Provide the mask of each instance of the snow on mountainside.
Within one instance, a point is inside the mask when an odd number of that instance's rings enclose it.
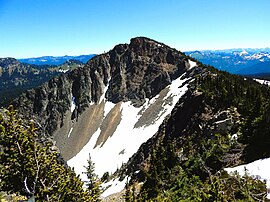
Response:
[[[266,180],[266,183],[268,191],[267,198],[270,199],[270,158],[265,159],[257,160],[251,163],[242,165],[236,167],[230,168],[226,168],[225,170],[229,173],[237,172],[242,176],[246,174],[247,174],[254,177],[255,178],[263,180]]]
[[[256,81],[261,84],[270,86],[270,81],[266,80],[258,79],[253,79]]]
[[[266,88],[248,80],[219,71],[195,61],[178,51],[156,41],[143,37],[132,38],[129,44],[119,44],[110,51],[95,57],[88,61],[85,65],[54,78],[38,88],[27,91],[12,103],[22,116],[34,120],[38,123],[41,137],[50,137],[61,153],[63,160],[79,174],[84,181],[86,180],[85,167],[90,154],[92,160],[95,164],[95,171],[100,177],[107,172],[111,174],[109,179],[116,178],[103,184],[103,187],[110,187],[101,195],[104,197],[120,191],[124,188],[126,182],[141,178],[142,183],[145,179],[145,174],[151,166],[151,159],[155,158],[153,151],[158,148],[161,163],[166,162],[171,165],[180,166],[185,170],[186,160],[193,156],[200,160],[202,156],[208,156],[208,144],[212,147],[209,158],[205,159],[204,168],[200,169],[201,165],[197,164],[191,175],[199,170],[204,175],[210,171],[214,173],[220,169],[232,165],[236,165],[243,151],[242,144],[229,145],[232,148],[225,148],[215,154],[216,145],[226,144],[230,134],[236,134],[245,115],[240,113],[247,102],[246,94],[248,88],[253,85],[259,89]],[[235,96],[232,100],[226,98],[235,91],[240,92],[236,100],[243,100],[243,103],[235,102]],[[238,58],[248,56],[248,51],[234,55]],[[196,158],[188,162],[193,167]],[[172,154],[170,145],[176,147]],[[176,155],[174,160],[166,158]],[[222,59],[228,56],[222,54]],[[257,96],[249,98],[256,100]],[[224,159],[219,156],[224,153]]]
[[[248,54],[248,52],[244,50],[238,54],[241,55],[239,56],[246,55]]]
[[[155,134],[166,116],[170,114],[178,100],[187,92],[189,84],[198,73],[205,70],[202,66],[194,68],[198,64],[184,54],[166,45],[144,37],[131,38],[130,44],[118,44],[109,52],[94,57],[83,66],[56,77],[38,88],[27,91],[13,102],[14,107],[25,117],[33,119],[39,123],[43,135],[52,137],[60,151],[63,158],[85,180],[83,173],[89,154],[95,165],[96,173],[100,176],[106,172],[113,173],[135,153],[141,145]],[[119,182],[110,182],[119,187]]]
[[[258,52],[260,53],[251,54],[250,56],[250,54],[247,56],[245,56],[246,59],[251,60],[255,60],[258,59],[256,60],[263,58],[264,57],[268,59],[270,59],[270,54],[268,53]]]
[[[159,126],[167,115],[171,112],[179,98],[188,90],[188,82],[192,78],[182,78],[186,73],[172,82],[172,84],[163,89],[160,94],[151,99],[146,101],[144,105],[138,108],[134,107],[130,102],[123,102],[119,104],[114,104],[108,101],[105,102],[105,108],[104,119],[112,109],[118,105],[120,105],[121,117],[121,121],[112,137],[109,137],[105,144],[100,146],[95,147],[98,139],[101,133],[100,127],[94,134],[90,140],[78,154],[68,161],[68,165],[75,168],[76,173],[80,174],[84,171],[84,167],[87,163],[89,152],[94,163],[95,163],[96,173],[101,176],[106,172],[112,173],[124,163],[136,152],[141,144],[154,135],[157,131]],[[163,108],[159,111],[152,111],[151,108],[156,109],[157,105]],[[139,124],[142,120],[144,122],[148,120],[153,120],[145,125]],[[192,68],[196,65],[193,61],[189,61]],[[86,179],[86,175],[82,175],[82,179]]]

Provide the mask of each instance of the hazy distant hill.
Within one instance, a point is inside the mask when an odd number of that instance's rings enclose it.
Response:
[[[17,60],[13,58],[0,58],[0,105],[8,104],[10,100],[16,97],[24,91],[29,89],[38,87],[53,77],[57,76],[68,71],[84,65],[83,63],[77,60],[69,60],[60,65],[38,65],[22,63]]]
[[[90,59],[96,55],[94,54],[89,54],[89,55],[71,56],[61,56],[57,57],[51,56],[45,56],[41,57],[31,58],[18,59],[20,62],[25,63],[39,65],[45,65],[43,64],[52,65],[58,65],[62,64],[68,60],[77,60],[82,62],[85,63]]]
[[[260,62],[253,65],[245,68],[243,69],[241,69],[240,74],[248,75],[253,74],[264,74],[268,73],[269,75],[270,71],[270,61],[265,61],[267,62]]]

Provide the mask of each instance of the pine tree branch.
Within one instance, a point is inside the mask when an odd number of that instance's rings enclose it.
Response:
[[[26,190],[29,194],[33,194],[30,190],[27,185],[27,177],[25,177],[24,184]]]
[[[22,156],[23,154],[21,148],[18,142],[16,142],[17,146],[18,146],[19,152]]]
[[[34,184],[33,192],[35,193],[36,184],[38,180],[39,176],[40,167],[37,157],[37,153],[36,146],[37,148],[36,142],[35,140],[34,145],[34,156],[37,168],[35,179]]]

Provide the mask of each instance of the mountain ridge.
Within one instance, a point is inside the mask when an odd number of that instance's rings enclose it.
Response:
[[[39,65],[45,65],[43,64],[50,65],[59,65],[64,63],[65,61],[70,60],[77,60],[83,63],[85,63],[90,59],[96,55],[97,54],[87,54],[87,55],[69,56],[68,55],[62,56],[45,56],[29,58],[24,58],[16,59],[19,61],[23,63]]]
[[[234,49],[215,51],[194,51],[186,52],[186,54],[199,60],[205,64],[211,65],[221,70],[231,72],[229,73],[244,75],[262,73],[268,73],[270,70],[268,64],[270,60],[270,56],[269,49]]]
[[[189,181],[193,175],[203,183],[208,183],[213,177],[220,178],[217,173],[226,167],[269,157],[270,152],[267,148],[267,134],[269,122],[267,113],[269,109],[269,89],[250,79],[219,71],[159,42],[143,37],[132,38],[129,44],[118,44],[109,52],[94,57],[84,66],[52,79],[37,89],[29,90],[12,103],[22,116],[35,120],[39,125],[41,136],[52,136],[67,164],[74,168],[77,174],[81,174],[87,161],[89,152],[95,165],[99,176],[107,172],[118,178],[107,183],[109,187],[103,195],[104,197],[116,190],[121,191],[125,186],[125,182],[131,179],[129,184],[143,182],[142,191],[138,197],[149,197],[143,193],[151,193],[152,200],[158,196],[158,190],[168,190],[174,196],[174,191],[170,190],[178,181],[169,181],[185,175]],[[157,186],[152,186],[153,179]],[[180,175],[175,176],[175,172]]]

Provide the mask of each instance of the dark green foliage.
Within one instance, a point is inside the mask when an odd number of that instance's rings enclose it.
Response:
[[[128,183],[126,183],[125,190],[126,190],[125,193],[124,197],[126,202],[135,202],[137,201],[136,192],[135,185],[132,185],[132,189],[129,185],[128,187]]]
[[[101,186],[100,188],[101,182],[97,175],[94,173],[95,169],[95,163],[92,162],[90,154],[89,155],[88,164],[89,165],[85,166],[86,170],[85,175],[86,173],[87,177],[88,180],[86,184],[89,192],[92,197],[92,200],[95,201],[100,201],[99,196],[100,198],[101,192]]]
[[[266,187],[265,183],[248,176],[241,177],[236,174],[232,176],[227,174],[223,169],[227,165],[225,159],[226,155],[240,145],[244,150],[242,158],[244,162],[248,162],[270,156],[270,93],[269,88],[258,84],[252,80],[247,79],[216,70],[212,67],[208,67],[210,73],[206,76],[196,78],[195,82],[198,92],[202,93],[204,97],[204,101],[214,109],[223,110],[235,108],[241,115],[240,128],[233,129],[240,134],[237,142],[230,139],[230,133],[217,134],[205,133],[193,127],[185,136],[174,136],[170,140],[168,135],[152,149],[150,157],[149,166],[145,171],[145,180],[140,192],[136,197],[136,201],[266,201]]]
[[[150,166],[148,170],[145,174],[146,178],[140,192],[135,198],[131,197],[133,193],[129,188],[126,194],[129,197],[127,201],[208,201],[249,201],[266,200],[266,188],[265,183],[247,176],[241,177],[237,175],[230,176],[226,172],[222,170],[222,158],[229,149],[231,144],[229,138],[217,134],[213,137],[195,143],[195,135],[189,138],[188,142],[192,144],[192,148],[185,145],[183,150],[178,152],[179,156],[174,155],[177,153],[174,144],[170,143],[167,144],[161,144],[154,149],[151,154]],[[185,160],[181,160],[180,155],[184,155],[186,156]],[[167,149],[171,147],[171,151]],[[171,156],[174,158],[167,158]],[[169,167],[164,165],[171,165]]]
[[[162,193],[155,199],[152,201],[205,201],[209,202],[213,201],[266,201],[266,193],[265,184],[260,181],[247,176],[240,177],[237,175],[230,176],[225,172],[221,172],[210,176],[207,180],[203,182],[196,177],[197,176],[187,177],[184,172],[180,173],[177,179],[174,183],[172,188],[167,191]]]
[[[247,145],[244,152],[243,159],[248,162],[250,162],[262,158],[270,157],[270,120],[269,116],[270,108],[270,91],[269,87],[263,86],[250,79],[245,79],[242,77],[215,70],[216,74],[210,74],[204,78],[197,77],[197,82],[200,87],[200,90],[204,92],[208,96],[216,100],[220,108],[232,107],[236,107],[238,111],[242,116],[244,120],[240,129],[241,134],[239,141]]]
[[[82,187],[83,183],[78,177],[73,170],[58,162],[58,154],[52,150],[51,144],[43,145],[38,141],[34,125],[31,121],[28,125],[26,125],[16,118],[16,113],[11,106],[6,112],[6,115],[0,115],[0,190],[13,193],[18,193],[23,196],[34,196],[37,201],[92,201],[93,198],[88,191],[84,191]]]
[[[107,182],[108,181],[110,176],[109,173],[110,172],[105,172],[101,178],[101,180],[100,178],[101,182]]]

